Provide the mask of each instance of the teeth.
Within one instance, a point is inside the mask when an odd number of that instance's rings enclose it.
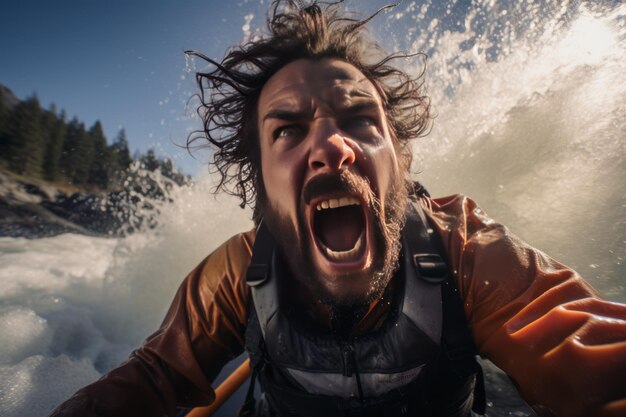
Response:
[[[353,257],[358,254],[361,250],[363,246],[364,236],[364,231],[359,237],[352,249],[345,251],[334,251],[324,245],[323,243],[319,242],[325,253],[328,258],[332,260],[336,260],[341,261]]]
[[[343,197],[338,199],[334,198],[322,201],[316,205],[316,210],[319,211],[325,209],[334,208],[352,205],[360,205],[359,200],[353,197]]]

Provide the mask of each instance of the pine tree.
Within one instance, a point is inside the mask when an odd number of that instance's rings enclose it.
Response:
[[[60,177],[60,166],[61,155],[65,138],[66,130],[65,113],[63,110],[59,116],[56,115],[56,109],[53,104],[48,112],[44,114],[42,124],[45,128],[47,140],[43,163],[43,174],[44,178],[50,181],[57,181]]]
[[[74,118],[67,126],[67,130],[65,138],[61,160],[61,170],[70,183],[79,186],[86,184],[89,178],[90,168],[92,163],[94,150],[93,141],[86,131],[83,123]]]
[[[77,143],[79,139],[79,134],[80,124],[77,118],[75,116],[66,126],[66,130],[60,160],[60,171],[67,180],[71,182],[71,179],[74,175],[75,168],[74,165],[74,160],[75,150],[77,147]]]
[[[104,190],[108,188],[110,180],[111,156],[111,152],[107,145],[107,141],[102,128],[100,121],[96,121],[89,131],[89,135],[93,144],[93,163],[91,164],[88,183],[94,185]]]
[[[34,177],[41,177],[42,170],[42,166],[45,144],[43,135],[41,131],[41,109],[36,95],[33,96],[17,105],[11,115],[7,131],[5,144],[9,168],[17,174]]]
[[[158,169],[160,165],[160,161],[156,158],[155,152],[153,149],[149,149],[146,154],[141,159],[141,161],[146,170],[150,171],[154,171]]]
[[[128,142],[126,138],[125,130],[121,129],[118,134],[114,142],[111,146],[111,151],[115,156],[116,160],[116,164],[119,169],[124,171],[128,169],[132,160],[130,153]]]

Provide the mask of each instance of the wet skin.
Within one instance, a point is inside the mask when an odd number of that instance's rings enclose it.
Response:
[[[291,227],[293,236],[297,241],[287,243],[295,246],[306,240],[302,255],[308,257],[319,286],[336,299],[366,298],[373,290],[371,266],[376,258],[383,255],[374,235],[373,199],[377,199],[383,217],[386,201],[399,174],[399,164],[379,93],[371,82],[354,66],[338,59],[324,59],[319,61],[297,60],[280,69],[262,89],[258,105],[258,121],[260,140],[262,178],[270,210]],[[342,259],[328,255],[315,232],[314,219],[317,205],[321,202],[340,197],[350,197],[358,199],[363,210],[364,226],[364,244]],[[372,193],[337,192],[304,194],[305,187],[322,176],[336,175],[347,171],[366,181]]]

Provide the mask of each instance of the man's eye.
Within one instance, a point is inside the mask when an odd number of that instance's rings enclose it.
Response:
[[[345,124],[347,128],[357,129],[360,128],[367,128],[372,126],[376,126],[376,121],[372,117],[366,116],[355,116],[347,120]]]
[[[281,138],[296,138],[303,134],[303,130],[301,127],[294,125],[284,126],[279,128],[275,130],[273,136],[275,140]]]

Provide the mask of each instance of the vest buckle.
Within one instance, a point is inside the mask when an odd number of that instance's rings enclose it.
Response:
[[[256,287],[264,283],[268,278],[269,269],[268,265],[264,264],[250,264],[247,270],[246,275],[246,283],[251,287]]]
[[[448,272],[446,263],[443,260],[438,254],[421,254],[413,254],[413,263],[416,270],[420,277],[425,281],[434,284],[442,284],[447,278]]]

